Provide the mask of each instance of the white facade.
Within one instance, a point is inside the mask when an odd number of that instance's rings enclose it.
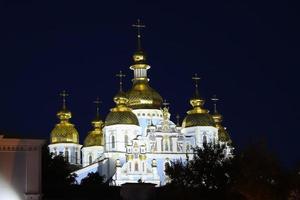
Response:
[[[56,156],[59,155],[64,156],[67,161],[71,164],[77,165],[81,165],[81,149],[82,145],[73,143],[57,143],[53,144],[48,144],[49,152]]]
[[[170,115],[166,107],[164,110],[146,109],[133,110],[137,117],[141,125],[114,125],[103,127],[104,141],[103,151],[96,147],[86,147],[82,148],[83,159],[82,164],[84,168],[74,172],[78,175],[77,180],[79,184],[88,172],[97,172],[101,175],[105,176],[106,179],[110,179],[112,185],[120,185],[128,182],[133,183],[142,182],[153,183],[159,186],[165,185],[168,181],[164,171],[166,163],[180,159],[184,161],[186,157],[193,158],[193,147],[203,147],[203,142],[214,143],[218,142],[218,129],[211,126],[198,126],[185,128],[177,127],[170,119]],[[92,163],[87,158],[86,154],[96,154],[95,158]]]

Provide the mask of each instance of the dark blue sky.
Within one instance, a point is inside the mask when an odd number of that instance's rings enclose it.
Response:
[[[264,138],[286,164],[291,164],[296,160],[300,160],[300,152],[297,148],[300,140],[299,123],[299,55],[299,13],[296,6],[286,1],[227,1],[173,1],[157,3],[150,1],[143,3],[139,1],[116,1],[109,3],[93,3],[68,1],[1,1],[0,6],[0,47],[1,51],[0,62],[0,130],[6,134],[15,134],[27,137],[49,138],[50,132],[57,121],[56,113],[60,107],[59,91],[65,89],[69,92],[68,107],[73,113],[72,121],[78,129],[82,141],[90,127],[90,122],[95,112],[93,101],[98,95],[103,101],[101,112],[103,119],[113,105],[112,99],[119,87],[115,75],[119,70],[123,70],[127,75],[124,88],[130,89],[132,73],[129,69],[132,54],[136,48],[136,33],[131,26],[139,17],[147,26],[143,33],[143,46],[148,54],[149,63],[152,67],[149,72],[152,86],[166,99],[171,103],[171,113],[175,116],[177,112],[183,117],[190,107],[188,101],[194,91],[191,76],[197,72],[202,78],[200,86],[202,96],[207,99],[206,107],[212,109],[212,104],[208,99],[215,93],[221,100],[218,110],[224,115],[224,123],[236,145],[241,147],[253,140]]]

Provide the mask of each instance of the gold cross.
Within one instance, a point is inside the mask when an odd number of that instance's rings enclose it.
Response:
[[[217,113],[217,103],[219,100],[216,95],[212,95],[214,96],[210,99],[213,101],[214,105],[214,113]]]
[[[101,102],[98,96],[94,102],[93,102],[96,106],[96,112],[98,118],[99,116],[99,111],[100,103],[101,105],[102,101]]]
[[[164,107],[166,107],[170,105],[170,103],[166,101],[166,98],[163,102]]]
[[[196,72],[192,78],[193,81],[194,79],[196,88],[198,88],[198,83],[201,78],[199,77],[198,76]]]
[[[123,71],[119,70],[121,71],[117,74],[115,75],[118,77],[119,77],[120,91],[124,90],[123,89],[122,87],[123,85],[123,78],[127,76],[121,72]]]
[[[138,48],[140,51],[141,47],[141,28],[145,28],[146,26],[143,24],[141,24],[140,19],[137,19],[137,23],[132,25],[132,27],[137,28],[137,32],[138,44]]]
[[[63,105],[63,109],[66,109],[66,97],[70,96],[69,95],[69,94],[65,92],[67,91],[63,90],[60,94],[61,98],[62,96]]]

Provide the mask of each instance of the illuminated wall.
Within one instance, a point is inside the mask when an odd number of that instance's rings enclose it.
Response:
[[[19,200],[27,199],[33,200],[37,200],[41,199],[41,148],[44,142],[43,140],[21,139],[12,139],[0,137],[0,199]]]

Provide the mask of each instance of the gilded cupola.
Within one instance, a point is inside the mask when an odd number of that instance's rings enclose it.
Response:
[[[151,68],[147,63],[147,57],[146,53],[142,50],[141,43],[141,38],[140,29],[146,27],[140,23],[138,19],[138,23],[133,25],[133,27],[136,27],[138,31],[137,37],[138,41],[138,47],[137,51],[133,55],[133,64],[129,68],[134,71],[134,77],[132,81],[133,83],[132,88],[127,92],[129,103],[128,101],[128,106],[133,109],[158,109],[161,107],[163,100],[159,93],[152,88],[151,88],[149,84],[149,80],[147,76],[147,70]]]
[[[217,101],[219,100],[216,96],[212,96],[214,97],[210,99],[214,102],[214,114],[212,116],[218,130],[218,137],[219,141],[224,142],[232,143],[229,135],[225,127],[222,126],[223,117],[217,110]]]
[[[63,105],[61,110],[57,113],[57,117],[61,120],[60,121],[59,123],[55,125],[54,129],[51,131],[50,142],[51,144],[58,143],[74,143],[78,144],[79,142],[79,136],[78,132],[72,123],[69,121],[72,116],[70,111],[67,110],[66,105],[66,97],[69,95],[64,91],[59,95],[62,96],[63,101]]]
[[[196,73],[195,76],[194,75],[193,80],[195,80],[195,92],[194,96],[190,99],[190,103],[193,108],[187,112],[187,116],[184,119],[182,123],[182,127],[184,128],[198,126],[215,126],[215,123],[212,117],[209,113],[209,111],[203,108],[205,101],[202,97],[201,99],[198,88],[198,82],[200,79],[197,75]]]
[[[96,104],[96,115],[95,119],[91,122],[93,129],[89,132],[84,141],[84,147],[97,146],[103,146],[103,131],[102,131],[104,124],[102,120],[100,118],[99,110],[99,106],[100,102],[98,97],[96,101],[93,102]]]
[[[115,95],[114,100],[115,104],[116,102],[116,107],[112,108],[106,118],[105,122],[105,126],[115,125],[119,124],[138,125],[140,125],[136,116],[128,106],[128,98],[126,93],[124,91],[123,93],[122,84],[122,79],[125,75],[120,71],[120,73],[116,75],[120,78],[120,88],[119,92]]]

